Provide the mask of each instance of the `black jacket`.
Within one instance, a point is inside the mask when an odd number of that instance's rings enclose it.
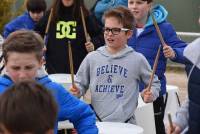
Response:
[[[192,71],[189,78],[188,87],[189,103],[189,134],[198,134],[200,131],[200,69],[195,66]]]
[[[60,16],[59,21],[55,22],[56,23],[51,22],[46,43],[47,50],[46,53],[46,65],[47,71],[49,74],[56,73],[70,73],[70,69],[68,53],[68,40],[70,40],[72,49],[73,59],[74,73],[76,73],[82,61],[87,54],[87,52],[85,46],[86,39],[85,38],[84,31],[81,19],[75,20],[70,9],[68,9],[64,12],[62,12],[61,18]],[[90,16],[85,19],[86,23],[87,30],[96,49],[100,46],[104,45],[104,41],[103,34],[102,30],[91,16]],[[50,12],[47,12],[47,13],[36,26],[35,31],[39,32],[42,36],[44,36],[47,23]]]

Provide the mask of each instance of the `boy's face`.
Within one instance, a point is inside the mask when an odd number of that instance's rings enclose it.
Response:
[[[37,22],[43,17],[44,13],[43,11],[39,12],[33,12],[29,11],[29,13],[31,17],[33,20],[33,21]]]
[[[62,0],[62,2],[65,7],[69,7],[73,5],[72,4],[74,3],[74,0]]]
[[[148,14],[151,8],[151,3],[148,4],[147,1],[139,0],[128,0],[128,7],[132,13],[137,23],[138,22],[145,22],[145,24],[148,17]]]
[[[109,17],[105,19],[104,37],[106,44],[107,45],[109,49],[116,51],[120,51],[123,47],[124,48],[127,43],[128,38],[130,38],[132,33],[129,29],[129,31],[124,31],[120,29],[123,28],[123,25],[120,23],[119,22],[115,17]],[[108,29],[112,30],[113,31],[106,30]]]
[[[37,70],[41,67],[43,63],[42,60],[40,61],[37,59],[35,54],[33,53],[25,53],[9,52],[8,54],[7,63],[6,61],[5,66],[7,73],[11,79],[15,82],[21,81],[22,80],[31,79],[35,79],[35,78],[37,74]]]

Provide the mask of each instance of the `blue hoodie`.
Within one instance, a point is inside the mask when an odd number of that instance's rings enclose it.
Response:
[[[19,16],[11,21],[7,24],[5,25],[3,33],[3,37],[6,38],[7,38],[8,35],[13,32],[20,29],[26,29],[30,30],[34,29],[36,22],[34,22],[32,18],[30,16],[28,12],[23,13],[25,14]]]
[[[97,134],[98,132],[98,130],[95,124],[96,119],[94,113],[89,106],[70,94],[60,85],[51,81],[47,76],[44,77],[37,80],[37,81],[51,91],[56,100],[58,104],[59,109],[58,116],[58,121],[68,120],[73,123],[74,127],[75,127],[79,134]],[[13,81],[7,76],[1,76],[0,79],[0,94],[1,94],[9,87],[13,84]],[[55,134],[57,133],[57,125],[59,124],[56,124],[54,131]]]
[[[96,5],[94,9],[94,13],[98,21],[99,22],[103,24],[102,17],[105,11],[109,10],[108,9],[116,7],[121,5],[122,6],[126,6],[127,8],[128,4],[128,0],[99,0]]]
[[[137,31],[138,30],[134,29],[132,37],[128,40],[128,45],[135,49],[135,51],[142,53],[146,58],[150,64],[153,69],[153,66],[157,51],[161,43],[153,23],[151,16],[149,16],[143,32],[138,36],[137,35]],[[176,33],[172,25],[166,21],[166,20],[168,13],[163,6],[159,5],[155,5],[153,9],[153,15],[154,15],[157,22],[166,44],[171,46],[176,54],[175,58],[170,60],[180,63],[184,63],[187,61],[186,60],[183,55],[183,51],[186,45],[186,43],[182,41],[181,41],[179,37],[177,37]],[[156,73],[161,83],[161,89],[160,96],[166,93],[166,78],[164,74],[166,70],[167,59],[164,55],[163,50],[161,50],[161,51],[157,68]],[[143,89],[142,83],[140,89]]]

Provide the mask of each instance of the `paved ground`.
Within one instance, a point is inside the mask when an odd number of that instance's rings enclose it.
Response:
[[[174,85],[178,86],[180,90],[179,89],[179,94],[180,100],[182,103],[185,98],[186,98],[187,94],[187,77],[185,72],[183,71],[185,70],[180,70],[180,68],[177,72],[177,70],[168,70],[166,73],[167,80],[167,84]]]

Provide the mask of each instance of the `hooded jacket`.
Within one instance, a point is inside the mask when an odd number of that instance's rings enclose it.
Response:
[[[96,113],[101,119],[102,121],[121,122],[125,122],[126,120],[132,118],[129,123],[136,123],[135,120],[134,113],[137,106],[138,101],[139,89],[139,81],[143,81],[147,85],[149,81],[151,73],[150,66],[143,55],[136,52],[130,47],[126,46],[123,50],[113,55],[108,52],[106,48],[108,46],[103,46],[96,51],[89,53],[83,61],[76,75],[75,80],[77,86],[80,90],[83,96],[88,88],[91,92],[91,103]],[[153,82],[152,89],[154,100],[159,96],[160,86],[159,81],[155,75]]]
[[[6,38],[7,38],[8,35],[13,32],[17,30],[24,29],[33,30],[35,26],[36,22],[34,22],[32,18],[30,16],[28,12],[26,12],[22,15],[21,15],[14,19],[12,21],[5,25],[3,33],[3,37]]]
[[[121,5],[122,6],[126,6],[127,8],[128,4],[128,0],[98,0],[94,8],[94,11],[93,11],[96,18],[101,25],[103,25],[103,22],[102,17],[105,11],[107,11],[107,10]]]
[[[193,66],[189,74],[188,83],[188,87],[189,105],[189,129],[188,133],[194,134],[198,134],[200,130],[200,113],[199,115],[200,107],[200,76],[200,52],[199,54],[200,46],[200,38],[197,39],[187,46],[184,52],[184,54],[188,60],[190,60],[193,65]]]
[[[95,116],[93,112],[89,106],[73,96],[69,93],[60,85],[51,81],[47,76],[44,77],[36,80],[38,82],[44,86],[49,90],[51,91],[58,105],[59,110],[58,111],[58,121],[68,120],[73,123],[74,127],[77,129],[78,133],[83,134],[97,134],[98,132],[98,130],[96,126],[95,125],[95,120],[96,122]],[[6,77],[5,75],[0,77],[0,94],[2,94],[6,89],[12,85],[13,85],[13,81],[7,76]],[[57,129],[58,123],[57,123],[55,128],[54,131],[55,134],[57,133]]]
[[[134,28],[133,35],[130,39],[129,38],[128,45],[135,49],[135,51],[136,51],[143,54],[146,58],[153,69],[153,66],[154,62],[159,46],[161,43],[155,28],[152,20],[150,15],[149,17],[142,33],[137,36],[137,30],[135,29]],[[168,14],[164,7],[160,5],[155,5],[153,9],[153,14],[157,22],[165,42],[172,47],[176,55],[174,59],[171,59],[172,61],[180,63],[185,63],[185,59],[183,55],[183,51],[186,45],[186,43],[182,41],[178,38],[174,29],[172,25],[166,21],[167,16]],[[166,93],[166,78],[164,74],[166,70],[167,58],[166,59],[163,53],[163,50],[161,49],[160,55],[156,72],[156,74],[161,82],[161,89],[160,96],[161,96]],[[141,86],[140,89],[143,89],[143,86]]]

